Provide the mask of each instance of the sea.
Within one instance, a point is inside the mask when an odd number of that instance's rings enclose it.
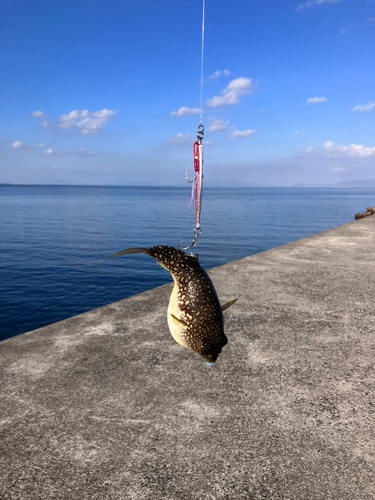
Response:
[[[121,250],[132,247],[150,247],[155,245],[188,246],[192,240],[195,223],[194,207],[189,208],[190,192],[188,187],[119,187],[0,185],[0,340],[30,331],[170,282],[171,276],[146,255],[134,255],[108,260],[109,256]],[[291,242],[354,220],[354,215],[375,204],[375,189],[271,188],[204,188],[201,221],[202,232],[196,248],[202,267],[207,269]]]

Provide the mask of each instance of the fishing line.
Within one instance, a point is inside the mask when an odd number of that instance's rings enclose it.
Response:
[[[193,248],[197,245],[198,237],[202,234],[202,230],[200,226],[200,222],[202,198],[203,162],[203,146],[202,142],[204,137],[204,127],[202,122],[203,108],[203,72],[204,50],[205,9],[205,0],[203,0],[202,11],[202,34],[201,57],[201,68],[200,91],[200,120],[197,132],[197,140],[193,143],[194,163],[194,169],[195,173],[192,181],[189,180],[188,175],[188,171],[186,171],[186,178],[187,182],[192,183],[192,192],[189,206],[191,206],[194,199],[195,211],[195,218],[196,224],[193,232],[194,236],[192,243],[188,247],[182,248],[185,250],[190,249],[193,256]]]

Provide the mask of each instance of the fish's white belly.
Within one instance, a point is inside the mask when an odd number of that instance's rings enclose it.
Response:
[[[186,348],[191,349],[186,342],[184,334],[186,331],[186,326],[182,324],[175,320],[171,315],[172,313],[176,318],[180,319],[182,318],[182,314],[178,306],[177,290],[178,290],[176,282],[175,282],[173,290],[170,299],[168,310],[168,324],[171,334],[176,342],[182,346]]]

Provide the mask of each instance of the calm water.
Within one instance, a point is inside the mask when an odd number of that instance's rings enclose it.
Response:
[[[194,224],[194,212],[186,206],[191,192],[183,188],[87,187],[46,186],[0,186],[0,339],[26,332],[172,281],[170,275],[156,264],[154,260],[144,255],[129,256],[107,261],[106,257],[127,247],[162,245],[176,246],[179,242],[190,243]],[[355,214],[375,204],[375,189],[217,188],[204,190],[202,221],[203,232],[197,249],[202,267],[209,268],[290,242],[353,220]]]

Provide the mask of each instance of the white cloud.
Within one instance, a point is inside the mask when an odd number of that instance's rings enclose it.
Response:
[[[294,135],[306,135],[307,133],[308,132],[300,131],[296,131],[295,130]]]
[[[324,97],[313,97],[315,98],[311,98],[307,99],[307,103],[310,104],[314,104],[327,102],[327,99]]]
[[[375,17],[370,17],[372,18],[367,18],[367,22],[370,22],[375,21]]]
[[[231,72],[229,70],[225,69],[224,71],[219,71],[221,70],[216,71],[211,75],[206,79],[208,80],[216,80],[219,76],[223,75],[226,76],[230,76]]]
[[[356,105],[353,109],[353,111],[367,112],[368,111],[375,110],[375,102],[371,101],[369,101],[369,102],[363,105]]]
[[[251,135],[257,134],[257,131],[255,131],[250,129],[248,130],[242,130],[244,131],[234,130],[228,137],[228,139],[231,140],[238,138],[242,138],[247,137]]]
[[[207,101],[207,106],[216,108],[225,105],[234,105],[239,103],[241,98],[246,94],[250,94],[254,91],[255,87],[250,78],[241,77],[231,81],[226,88],[222,91],[220,96],[215,96]]]
[[[339,157],[360,158],[372,157],[375,156],[375,147],[369,148],[362,145],[351,144],[347,146],[343,146],[337,145],[331,141],[326,141],[324,144],[324,148],[329,156]]]
[[[30,149],[33,147],[29,145],[21,142],[19,141],[15,141],[12,145],[13,148],[16,149]]]
[[[61,115],[59,124],[58,125],[64,132],[72,128],[76,128],[80,130],[82,135],[88,136],[97,134],[103,130],[105,124],[109,122],[118,112],[114,110],[103,109],[95,112],[90,112],[87,110],[74,110],[66,115]]]
[[[72,149],[56,151],[49,149],[44,152],[44,154],[49,156],[54,155],[60,156],[63,155],[68,155],[89,156],[101,154],[98,152],[91,152],[85,148],[81,148],[79,149]]]
[[[224,122],[223,120],[219,119],[214,119],[210,124],[208,130],[211,132],[223,132],[229,129],[229,121]]]
[[[348,33],[349,31],[349,29],[347,28],[342,28],[344,29],[340,29],[340,34],[344,34],[343,35]]]
[[[186,134],[182,133],[178,133],[168,139],[167,142],[171,143],[172,144],[188,144],[192,143],[192,141],[191,134],[189,133]]]
[[[180,107],[177,111],[170,112],[170,116],[174,116],[178,117],[182,116],[195,115],[200,113],[200,109],[198,108],[190,108],[183,106],[184,107]]]
[[[215,72],[206,79],[208,80],[216,79],[221,75],[221,71],[217,71]]]
[[[49,124],[47,118],[47,117],[44,112],[37,110],[38,111],[34,111],[31,115],[31,117],[36,118],[42,118],[41,127],[47,127]]]
[[[366,147],[362,145],[358,145],[353,143],[347,146],[340,145],[336,145],[333,141],[325,141],[323,146],[323,150],[310,146],[303,151],[306,153],[310,153],[315,150],[318,155],[323,154],[328,157],[335,158],[364,158],[375,157],[375,147]]]
[[[325,3],[335,3],[340,1],[342,0],[309,0],[301,4],[297,4],[296,9],[298,11],[299,11],[303,9],[307,9],[312,7],[318,5]]]
[[[15,149],[26,150],[30,150],[44,147],[44,144],[31,145],[29,144],[23,143],[19,141],[15,141],[12,145],[13,148]]]

